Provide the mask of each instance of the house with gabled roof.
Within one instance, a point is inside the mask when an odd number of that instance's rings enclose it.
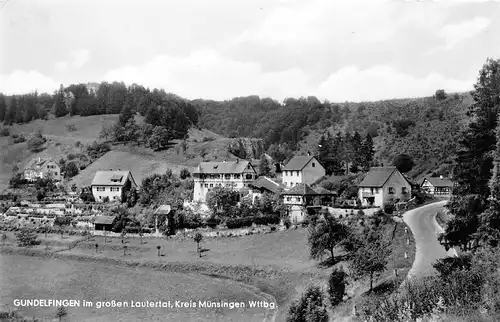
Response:
[[[411,184],[405,176],[399,172],[397,168],[393,166],[389,167],[372,167],[358,186],[358,196],[363,206],[371,206],[382,207],[384,203],[389,200],[398,201],[405,201],[411,199]]]
[[[201,162],[198,167],[193,173],[194,183],[193,201],[202,203],[206,202],[206,196],[208,192],[217,187],[223,187],[237,191],[245,187],[249,187],[250,183],[254,181],[257,177],[257,173],[250,161],[237,159],[234,161],[212,162]]]
[[[307,214],[307,207],[314,206],[319,204],[319,196],[308,184],[302,183],[297,183],[293,188],[283,191],[281,195],[283,199],[283,204],[287,207],[288,213],[289,218],[294,222],[300,222],[304,219]]]
[[[91,184],[92,193],[96,202],[103,202],[106,200],[124,202],[129,191],[138,187],[130,171],[116,171],[110,170],[108,171],[97,171]]]
[[[252,203],[254,203],[256,198],[262,198],[263,193],[274,194],[279,194],[284,187],[280,184],[272,179],[266,176],[259,176],[257,179],[249,184],[250,192],[252,199]]]
[[[423,178],[420,184],[421,188],[427,193],[438,196],[450,196],[454,185],[451,179],[442,176],[438,177],[427,177]]]
[[[304,156],[295,156],[283,167],[282,172],[282,180],[284,185],[288,188],[292,188],[300,183],[312,184],[324,176],[326,173],[325,169],[317,159],[317,158],[311,155]]]
[[[23,174],[24,178],[29,181],[35,181],[38,179],[43,179],[50,178],[57,181],[61,181],[61,171],[59,166],[52,158],[48,157],[36,157],[31,160],[24,169]]]

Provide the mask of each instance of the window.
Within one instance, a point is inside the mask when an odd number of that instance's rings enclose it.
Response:
[[[296,171],[296,176],[299,176],[299,171]]]
[[[244,177],[248,180],[249,180],[253,179],[253,175],[251,174],[246,174],[246,177]]]
[[[287,197],[287,201],[291,201],[291,197]]]
[[[104,192],[105,191],[105,187],[97,187],[96,191],[97,190],[99,192]]]
[[[208,188],[208,184],[205,184],[205,188]]]
[[[113,196],[113,200],[116,200],[117,198],[117,196]]]
[[[213,184],[210,184],[210,188],[213,188]]]
[[[234,179],[240,179],[241,175],[239,174],[234,174]]]
[[[296,197],[295,200],[296,202],[300,202],[300,197]]]
[[[374,194],[374,188],[370,188],[370,193],[373,194]]]
[[[118,187],[111,187],[110,190],[112,192],[119,192],[120,190],[120,188]]]
[[[229,180],[231,179],[231,175],[229,174],[225,174],[224,177],[224,179]]]
[[[406,187],[402,187],[402,194],[406,194],[407,192],[407,191]]]
[[[312,163],[312,167],[315,167],[315,163],[313,161]]]
[[[57,176],[58,174],[58,172],[53,173]]]
[[[387,193],[391,194],[394,194],[394,187],[389,187],[389,192]]]

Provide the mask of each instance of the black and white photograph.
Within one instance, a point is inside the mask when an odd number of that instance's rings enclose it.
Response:
[[[0,0],[0,322],[66,322],[203,321],[226,322],[500,322],[500,0]]]

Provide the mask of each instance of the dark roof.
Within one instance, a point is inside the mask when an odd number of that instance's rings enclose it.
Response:
[[[155,214],[169,214],[171,210],[171,206],[169,205],[162,205],[160,206],[156,209]]]
[[[137,185],[130,171],[97,171],[95,175],[91,184],[92,186],[95,185],[119,186],[123,186],[126,182],[128,177],[136,187]],[[120,180],[117,182],[111,181],[113,180]]]
[[[95,219],[94,224],[113,224],[114,221],[116,217],[114,216],[97,216]]]
[[[284,195],[302,195],[300,196],[307,195],[317,195],[317,193],[308,185],[304,183],[300,183],[298,184],[289,190],[282,193]]]
[[[201,162],[198,167],[194,172],[198,174],[204,173],[209,174],[227,174],[236,173],[240,174],[243,173],[250,161],[244,160],[237,161],[215,162]],[[255,171],[253,167],[252,166],[252,170]]]
[[[25,170],[30,170],[42,167],[45,163],[50,162],[52,162],[58,165],[52,158],[48,157],[36,157],[29,161],[30,162],[26,165]]]
[[[442,179],[439,177],[425,177],[423,181],[422,179],[422,184],[423,184],[425,180],[426,180],[435,187],[451,187],[453,186],[453,182],[448,178],[444,178]]]
[[[394,165],[390,167],[375,167],[371,168],[362,181],[359,185],[361,187],[382,187],[389,178],[397,169]]]
[[[282,171],[299,171],[303,169],[310,161],[311,159],[316,158],[313,156],[294,156],[282,169]]]
[[[326,189],[322,187],[318,187],[314,189],[315,192],[320,195],[337,195],[337,192],[333,192]]]
[[[261,176],[256,179],[256,180],[249,184],[253,187],[260,189],[265,189],[274,193],[276,193],[279,191],[280,185],[269,178],[265,176]]]

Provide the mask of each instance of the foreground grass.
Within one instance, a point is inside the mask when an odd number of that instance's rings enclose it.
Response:
[[[126,238],[123,244],[120,238],[112,238],[100,236],[94,236],[88,241],[86,237],[76,236],[65,236],[61,240],[60,235],[50,234],[45,238],[44,234],[39,235],[42,245],[26,249],[14,248],[14,234],[8,233],[7,245],[3,251],[31,255],[73,259],[78,260],[103,262],[136,267],[146,267],[162,271],[194,273],[217,277],[228,278],[256,287],[262,292],[272,295],[280,308],[278,318],[279,322],[285,319],[290,302],[302,293],[308,285],[313,284],[325,287],[331,268],[320,268],[316,262],[309,259],[309,249],[307,245],[307,229],[290,230],[261,235],[253,235],[235,238],[208,238],[202,242],[201,247],[208,250],[201,259],[197,254],[195,241],[188,238],[144,238],[142,245],[140,238]],[[395,256],[389,260],[387,270],[377,278],[377,291],[397,285],[406,275],[413,262],[414,254],[414,242],[410,230],[405,234],[405,223],[394,223],[385,228],[392,230],[395,226],[393,247]],[[332,315],[336,318],[349,316],[355,300],[367,291],[367,280],[350,284],[350,293],[351,299],[339,307]],[[396,278],[393,273],[395,266],[399,272]],[[410,240],[410,245],[406,244],[407,235]],[[160,245],[160,257],[156,247]],[[69,249],[68,245],[76,245],[76,247]],[[405,250],[408,254],[408,258],[404,258]],[[128,246],[124,255],[124,245]]]

